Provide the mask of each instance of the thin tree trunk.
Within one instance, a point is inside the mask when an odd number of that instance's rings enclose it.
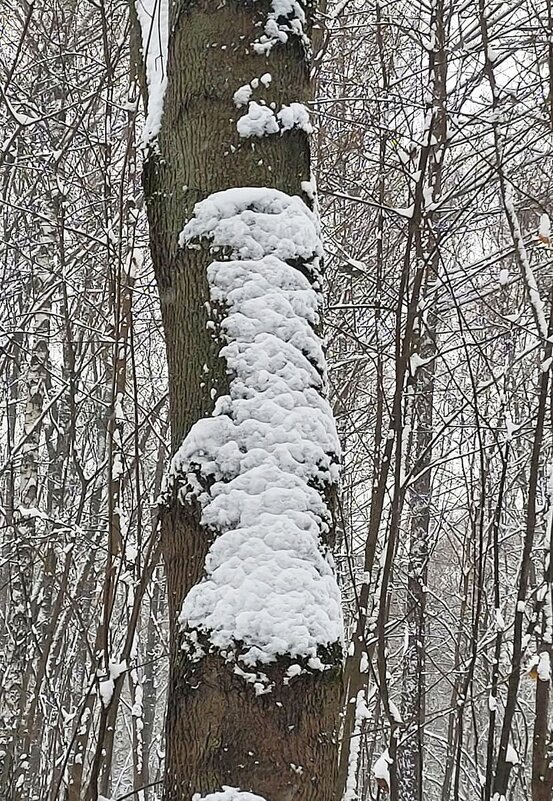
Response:
[[[410,493],[410,539],[406,604],[406,648],[403,658],[402,715],[405,728],[401,743],[398,747],[398,779],[400,799],[422,801],[425,709],[426,699],[425,659],[426,649],[426,595],[431,517],[433,418],[437,319],[434,293],[441,260],[439,245],[439,222],[437,213],[430,208],[426,213],[417,243],[418,260],[426,263],[426,285],[412,357],[414,426],[416,430],[413,472],[415,476]],[[433,99],[427,110],[432,120],[429,133],[428,185],[432,202],[439,202],[442,186],[442,171],[446,146],[447,122],[445,107],[446,93],[446,72],[444,2],[439,0],[434,7],[431,23],[431,37],[435,37],[435,46],[430,54],[429,81],[433,88]]]
[[[40,233],[40,247],[37,257],[36,272],[32,287],[35,307],[30,360],[25,380],[24,414],[22,434],[25,440],[20,467],[18,505],[14,515],[16,550],[16,565],[12,575],[12,602],[13,606],[12,627],[14,641],[12,662],[4,679],[4,696],[13,718],[7,724],[8,742],[0,786],[10,789],[10,793],[17,799],[24,788],[25,776],[29,766],[26,752],[22,748],[26,735],[24,730],[31,672],[29,668],[29,634],[33,629],[36,610],[33,601],[33,586],[36,557],[36,545],[34,538],[39,480],[39,466],[44,404],[50,389],[49,347],[51,294],[48,290],[48,283],[51,277],[50,264],[54,228],[52,223],[44,221]]]

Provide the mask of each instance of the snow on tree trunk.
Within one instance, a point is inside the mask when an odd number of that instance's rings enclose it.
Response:
[[[145,189],[150,225],[150,242],[160,296],[167,348],[172,435],[174,450],[161,525],[169,595],[172,643],[167,725],[165,798],[170,801],[198,794],[254,792],[271,799],[330,799],[334,793],[341,683],[342,635],[340,601],[329,552],[333,538],[333,508],[337,476],[338,445],[330,408],[325,398],[325,364],[319,332],[321,246],[312,201],[308,134],[311,128],[304,101],[310,96],[308,53],[312,8],[299,3],[208,6],[199,2],[172,8],[166,58],[168,80],[147,73],[149,108],[163,108],[157,138],[149,120],[146,133]]]
[[[185,503],[197,498],[202,509],[201,523],[219,535],[208,551],[204,578],[186,597],[180,617],[191,653],[205,653],[199,642],[207,635],[206,647],[249,666],[274,662],[281,655],[295,658],[289,676],[334,666],[333,649],[342,639],[340,599],[333,571],[321,546],[333,523],[322,489],[336,483],[339,447],[330,405],[321,395],[325,388],[325,359],[317,333],[319,297],[310,282],[317,278],[321,248],[315,217],[300,199],[266,188],[240,188],[217,193],[196,206],[196,216],[186,225],[181,240],[192,248],[196,238],[208,237],[213,252],[230,248],[232,258],[209,265],[210,299],[219,335],[226,344],[221,350],[230,378],[229,394],[217,399],[213,416],[196,422],[173,459],[171,473],[182,486],[178,497]],[[271,685],[247,675],[258,694],[269,690]]]
[[[435,39],[435,47],[429,55],[428,72],[433,91],[427,112],[432,121],[428,131],[428,140],[424,143],[426,172],[422,171],[422,179],[427,185],[423,195],[428,206],[415,234],[415,245],[419,268],[425,271],[423,300],[420,304],[410,363],[413,399],[414,454],[412,470],[414,477],[409,497],[409,518],[410,534],[407,589],[405,605],[405,643],[402,661],[402,715],[405,725],[397,751],[399,797],[405,801],[419,801],[423,800],[426,700],[426,661],[427,639],[426,598],[432,521],[434,388],[436,367],[438,317],[435,308],[435,293],[442,259],[439,214],[431,204],[437,204],[442,192],[443,168],[447,145],[446,88],[447,66],[445,45],[444,4],[439,0],[434,6],[429,26],[430,34]]]

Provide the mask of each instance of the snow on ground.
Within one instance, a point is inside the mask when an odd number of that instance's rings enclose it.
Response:
[[[219,534],[207,554],[204,579],[185,597],[179,621],[195,645],[198,631],[207,633],[212,645],[228,656],[238,656],[245,665],[271,663],[280,653],[308,659],[313,670],[326,667],[316,658],[320,647],[343,641],[340,599],[330,556],[320,541],[328,529],[330,516],[323,490],[338,480],[339,445],[330,406],[325,398],[325,363],[321,340],[314,328],[318,322],[319,295],[307,275],[316,280],[322,251],[316,218],[300,199],[271,189],[241,187],[214,194],[196,206],[194,216],[182,231],[181,245],[197,244],[191,240],[208,239],[213,252],[225,248],[230,260],[213,261],[208,270],[212,306],[221,309],[219,328],[230,380],[230,394],[217,399],[213,416],[197,421],[172,460],[171,475],[179,483],[182,502],[196,496],[202,507],[202,523]]]

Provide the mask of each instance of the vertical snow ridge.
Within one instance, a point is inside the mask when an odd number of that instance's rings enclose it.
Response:
[[[143,55],[148,89],[148,102],[147,111],[142,138],[142,146],[145,147],[153,142],[159,133],[163,113],[164,97],[167,86],[167,56],[168,44],[169,0],[135,0],[137,16],[140,24]]]
[[[242,188],[217,193],[195,206],[195,215],[182,231],[181,244],[194,247],[192,239],[210,239],[212,250],[224,249],[230,260],[212,262],[208,268],[211,302],[220,311],[219,330],[229,376],[230,394],[217,399],[213,416],[196,422],[172,460],[170,474],[179,486],[180,500],[196,497],[202,507],[202,523],[219,534],[208,551],[203,580],[189,592],[183,603],[180,622],[194,644],[200,631],[207,635],[212,646],[248,665],[271,663],[281,654],[306,659],[311,669],[323,669],[318,649],[343,641],[340,597],[330,560],[320,540],[328,530],[330,515],[323,491],[338,480],[339,445],[330,407],[325,397],[326,372],[322,343],[314,328],[318,321],[319,296],[306,274],[316,278],[322,251],[317,220],[301,200],[272,189]]]

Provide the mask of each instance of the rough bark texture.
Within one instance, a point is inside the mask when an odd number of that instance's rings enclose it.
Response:
[[[535,719],[532,743],[532,777],[531,781],[532,795],[532,801],[550,801],[553,793],[553,770],[551,765],[552,745],[551,731],[549,727],[548,717],[551,686],[551,682],[538,679],[536,686],[535,711]]]
[[[169,799],[189,798],[192,791],[205,793],[226,784],[254,791],[267,799],[316,801],[333,798],[335,778],[334,768],[336,749],[336,715],[339,693],[335,670],[322,676],[301,676],[285,685],[282,680],[286,666],[281,664],[263,672],[276,681],[274,691],[257,697],[252,688],[219,656],[211,655],[192,666],[181,654],[175,662],[168,716],[168,721],[167,760],[166,793]]]
[[[269,71],[273,79],[269,88],[260,87],[255,97],[280,106],[309,99],[309,68],[302,44],[296,38],[275,46],[267,57],[254,54],[251,44],[262,34],[269,3],[176,2],[171,13],[167,87],[158,153],[151,154],[146,163],[144,181],[149,216],[151,248],[160,295],[167,350],[173,448],[177,448],[195,421],[213,409],[212,389],[224,394],[228,385],[224,364],[218,357],[219,345],[206,327],[208,291],[206,269],[212,258],[206,250],[178,249],[178,235],[192,214],[194,204],[212,193],[235,186],[266,186],[301,196],[301,182],[310,179],[308,136],[300,129],[258,138],[240,139],[235,122],[247,109],[234,107],[233,94],[241,86]],[[341,685],[338,654],[334,655],[335,670],[305,674],[285,685],[282,680],[289,663],[284,658],[262,670],[276,685],[272,693],[259,696],[215,653],[192,664],[180,649],[176,621],[184,596],[201,577],[210,535],[199,526],[199,509],[184,508],[174,497],[162,512],[162,536],[168,584],[172,647],[167,726],[165,801],[189,800],[193,793],[219,790],[223,784],[257,792],[271,800],[326,801],[334,796],[336,768],[336,733]]]
[[[309,71],[299,42],[274,47],[268,58],[255,55],[250,46],[263,30],[254,24],[266,20],[269,5],[265,3],[253,6],[233,3],[226,5],[206,1],[193,4],[176,4],[172,16],[173,29],[169,44],[168,78],[158,156],[149,157],[145,169],[145,189],[150,225],[150,243],[158,282],[167,348],[173,446],[178,446],[194,421],[212,410],[211,386],[225,387],[224,365],[217,363],[218,346],[206,328],[208,291],[206,268],[211,259],[207,252],[179,249],[178,235],[192,214],[194,204],[214,192],[235,186],[269,186],[291,194],[301,194],[301,182],[309,179],[309,149],[306,133],[297,130],[261,138],[241,139],[236,129],[236,121],[246,110],[234,107],[233,94],[241,86],[269,70],[273,78],[270,88],[259,93],[268,102],[275,102],[278,106],[309,97]],[[204,373],[203,364],[209,365],[209,374]]]

